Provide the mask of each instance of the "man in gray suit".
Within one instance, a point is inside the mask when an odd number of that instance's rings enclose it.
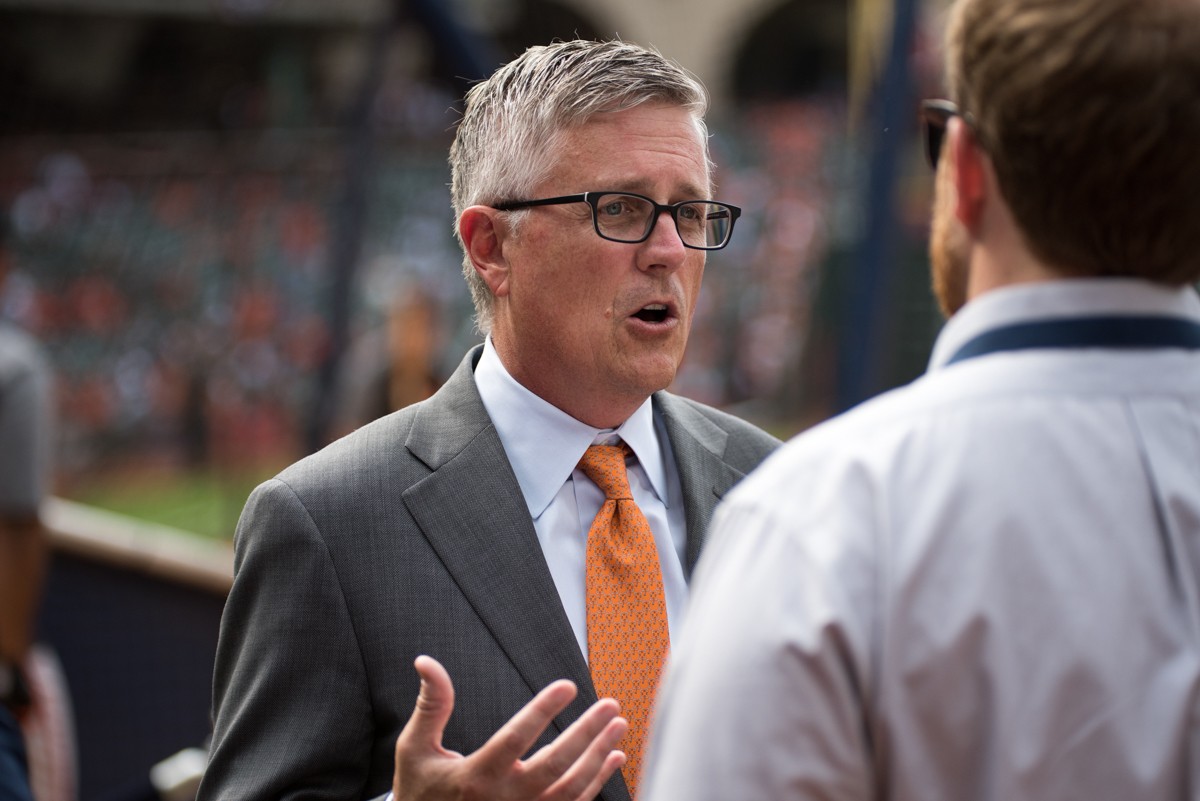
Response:
[[[252,493],[238,526],[235,581],[222,624],[214,682],[215,734],[201,798],[358,798],[393,793],[396,799],[629,799],[626,724],[614,699],[598,699],[589,673],[585,557],[589,528],[606,496],[576,465],[592,445],[624,443],[631,494],[649,525],[661,575],[663,612],[672,632],[678,627],[691,571],[716,502],[779,441],[737,418],[665,392],[682,358],[708,252],[726,245],[739,210],[712,199],[703,88],[675,64],[634,44],[576,42],[533,48],[470,91],[451,154],[457,230],[485,344],[472,350],[443,388],[431,398],[368,425],[282,472]]]

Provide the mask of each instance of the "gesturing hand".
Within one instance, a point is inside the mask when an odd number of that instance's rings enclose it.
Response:
[[[544,688],[475,752],[467,757],[442,747],[442,737],[455,703],[452,681],[444,667],[430,656],[419,656],[414,663],[422,681],[415,709],[397,740],[393,792],[398,801],[591,801],[610,776],[626,762],[623,752],[612,750],[628,726],[619,715],[619,705],[612,699],[600,699],[558,737],[526,760],[521,759],[556,715],[574,699],[577,687],[568,680],[559,680]]]

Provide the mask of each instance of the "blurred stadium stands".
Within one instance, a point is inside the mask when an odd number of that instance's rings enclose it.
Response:
[[[192,13],[156,14],[150,1],[121,17],[122,3],[63,3],[0,5],[4,36],[24,43],[0,61],[13,90],[0,131],[0,200],[13,216],[15,266],[0,311],[46,341],[62,374],[62,486],[129,461],[165,467],[291,459],[311,446],[302,434],[318,393],[334,391],[316,380],[340,332],[330,328],[330,293],[338,277],[334,247],[347,173],[345,115],[380,7],[363,1],[337,16],[304,3],[191,3]],[[727,103],[712,119],[722,196],[748,209],[733,247],[710,260],[704,306],[677,390],[726,406],[750,402],[747,413],[787,433],[829,412],[827,377],[802,375],[824,266],[850,254],[858,220],[856,183],[862,179],[861,148],[845,135],[845,43],[823,37],[799,55],[768,66],[762,48],[786,46],[781,34],[803,25],[799,4],[783,3],[750,29],[727,83],[746,87],[736,107]],[[413,11],[394,22],[370,117],[373,144],[347,335],[356,342],[381,325],[396,295],[418,287],[442,321],[429,361],[441,378],[473,338],[450,225],[445,154],[455,116],[456,80],[438,71],[446,50],[421,30]],[[104,72],[111,87],[72,99],[44,62],[70,61],[73,53],[51,48],[96,39],[121,43],[79,45],[84,67]],[[606,31],[561,5],[557,20],[572,30],[524,30],[527,40]],[[507,29],[496,50],[516,51],[526,44]],[[39,45],[37,60],[19,59]]]
[[[58,492],[71,498],[99,478],[128,480],[194,471],[224,474],[268,470],[305,453],[319,399],[334,404],[325,439],[387,408],[379,379],[405,328],[386,329],[391,312],[423,303],[420,364],[433,383],[442,380],[476,339],[452,233],[446,153],[468,71],[552,38],[615,36],[656,46],[700,75],[716,95],[710,122],[721,197],[746,209],[731,247],[709,259],[702,302],[676,391],[740,412],[786,436],[835,411],[841,339],[863,223],[869,141],[848,133],[848,3],[841,0],[698,0],[685,7],[623,0],[338,0],[0,0],[0,205],[13,219],[13,272],[0,292],[0,315],[32,331],[48,346],[58,373],[60,416]],[[81,799],[97,799],[142,776],[144,767],[206,736],[211,662],[223,589],[185,575],[147,571],[144,536],[123,544],[124,562],[81,544],[98,519],[59,507],[84,539],[59,536],[41,630],[63,660],[77,715]],[[929,183],[915,147],[903,154],[886,319],[878,320],[875,391],[920,372],[938,321],[927,287],[923,241]],[[355,208],[353,270],[339,260],[350,207]],[[333,308],[339,280],[348,288],[344,337]],[[375,75],[368,74],[372,42],[384,43]],[[320,379],[332,358],[340,367],[338,385]],[[438,28],[448,20],[466,37],[454,39]],[[363,116],[353,114],[365,87],[370,101]],[[357,191],[350,180],[356,166],[367,178]],[[463,59],[464,40],[486,45]],[[228,500],[234,515],[245,495]]]

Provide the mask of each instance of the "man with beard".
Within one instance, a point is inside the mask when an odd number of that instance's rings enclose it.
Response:
[[[949,100],[923,105],[937,177],[931,249],[935,290],[950,319],[937,340],[926,376],[798,437],[758,469],[718,508],[712,542],[700,564],[688,620],[673,653],[644,785],[651,801],[1058,799],[1182,801],[1200,793],[1200,303],[1193,285],[1200,275],[1200,5],[1194,0],[962,0],[953,8],[946,44]]]

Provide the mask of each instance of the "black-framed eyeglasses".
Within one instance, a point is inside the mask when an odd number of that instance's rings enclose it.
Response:
[[[621,243],[640,243],[648,239],[660,215],[665,211],[670,214],[684,247],[702,250],[716,250],[725,247],[730,240],[735,222],[741,214],[741,208],[725,203],[707,200],[692,200],[669,204],[661,204],[640,194],[607,190],[539,199],[501,202],[492,205],[496,210],[509,211],[532,207],[586,202],[591,208],[595,231],[602,238]]]
[[[930,167],[936,170],[949,120],[956,116],[961,117],[967,125],[974,129],[974,121],[970,114],[959,109],[957,105],[950,100],[933,99],[921,101],[921,117],[924,124],[925,140],[925,154]]]

